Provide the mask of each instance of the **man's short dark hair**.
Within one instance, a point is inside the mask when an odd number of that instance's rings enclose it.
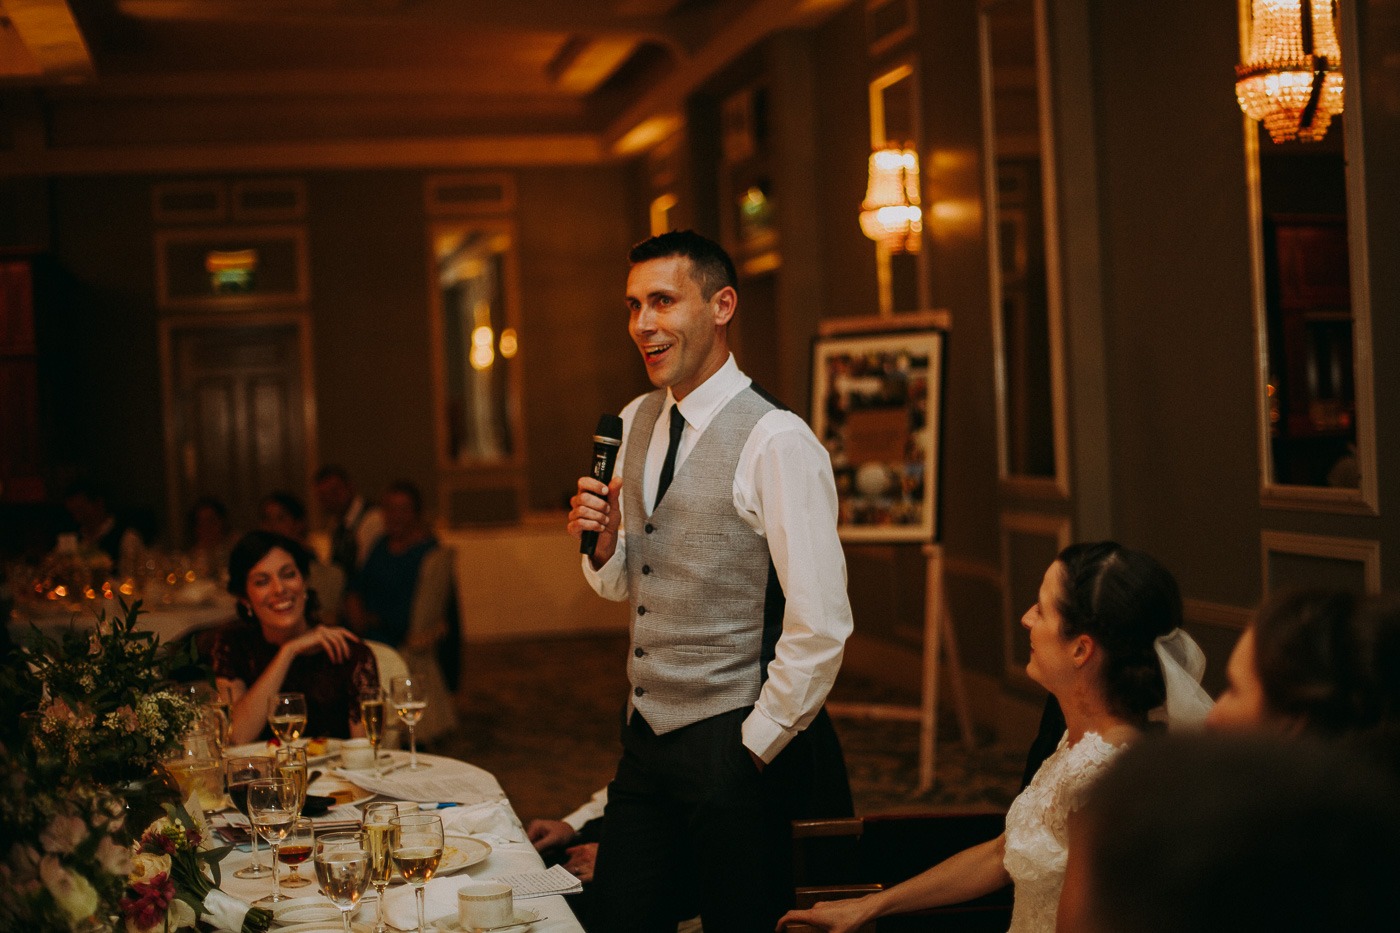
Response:
[[[350,481],[348,472],[344,467],[337,464],[328,464],[318,469],[314,475],[314,483],[319,484],[328,479],[337,479],[348,485]]]
[[[410,501],[416,515],[421,515],[423,508],[423,497],[420,489],[412,480],[400,479],[389,484],[385,490],[385,494],[394,493],[406,496]]]
[[[692,230],[679,230],[654,236],[635,245],[628,254],[629,262],[633,265],[650,260],[681,256],[691,260],[691,278],[699,285],[702,297],[708,301],[716,292],[725,287],[737,288],[737,273],[732,259],[718,243]]]

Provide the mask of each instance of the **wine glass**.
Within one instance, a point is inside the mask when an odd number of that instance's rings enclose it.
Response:
[[[418,933],[424,933],[424,887],[437,869],[444,847],[444,835],[441,820],[436,814],[419,812],[392,818],[391,856],[396,866],[406,881],[415,888],[418,912]]]
[[[253,781],[272,777],[275,773],[275,759],[271,756],[246,756],[227,759],[226,764],[227,788],[230,797],[238,809],[251,820],[249,805],[249,786]],[[234,872],[236,878],[253,878],[262,877],[275,869],[260,863],[257,831],[250,832],[252,849],[250,865]]]
[[[199,746],[185,745],[182,751],[165,760],[162,764],[179,789],[181,805],[193,799],[193,805],[207,820],[222,807],[224,793],[223,766],[222,761],[207,754],[206,749]]]
[[[270,778],[251,781],[248,787],[248,800],[249,814],[255,830],[263,835],[273,852],[273,869],[274,891],[272,895],[260,899],[254,903],[260,906],[274,904],[288,899],[281,893],[280,876],[275,866],[279,856],[280,846],[287,836],[296,818],[297,791],[294,782],[283,778]]]
[[[305,731],[307,718],[307,708],[304,694],[297,692],[277,693],[269,702],[268,722],[272,731],[282,745],[287,746],[294,744]]]
[[[276,776],[293,782],[297,790],[296,812],[299,816],[304,808],[307,793],[308,777],[308,764],[306,748],[287,746],[276,750]]]
[[[312,857],[312,849],[315,838],[313,823],[309,818],[296,818],[277,852],[277,860],[290,867],[290,873],[280,881],[281,886],[287,888],[306,886],[312,882],[299,874],[299,865]]]
[[[415,728],[427,705],[427,696],[423,685],[419,679],[409,676],[402,676],[391,679],[391,701],[397,715],[408,727],[410,739],[410,763],[407,770],[412,771],[421,770],[431,766],[418,763],[416,751]]]
[[[350,917],[363,893],[370,876],[370,855],[358,832],[338,832],[321,835],[315,842],[315,868],[322,892],[333,901],[341,913],[345,933],[351,933]]]
[[[369,741],[374,755],[374,765],[377,776],[382,774],[379,758],[379,747],[383,737],[384,719],[384,698],[382,689],[377,687],[364,690],[360,695],[360,705],[361,723],[366,737]]]
[[[373,933],[387,933],[383,902],[385,890],[392,876],[394,866],[391,856],[391,841],[394,828],[391,822],[400,815],[399,804],[391,802],[370,803],[365,809],[362,827],[364,842],[370,856],[369,881],[375,888],[378,897],[376,924]]]

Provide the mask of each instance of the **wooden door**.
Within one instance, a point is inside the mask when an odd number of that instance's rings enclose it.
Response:
[[[167,458],[172,538],[180,539],[188,506],[200,495],[214,495],[226,502],[234,528],[245,529],[255,526],[259,498],[274,490],[289,490],[304,498],[309,487],[309,469],[314,460],[314,405],[311,389],[309,333],[302,314],[267,315],[232,323],[175,320],[164,322],[162,342],[166,373]]]

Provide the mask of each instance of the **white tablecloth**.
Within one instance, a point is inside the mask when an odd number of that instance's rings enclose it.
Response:
[[[453,759],[420,753],[419,759],[434,766],[423,773],[434,780],[459,777],[472,791],[499,799],[506,822],[497,817],[490,821],[492,832],[485,838],[493,850],[485,860],[459,873],[441,878],[441,887],[455,887],[466,874],[473,879],[489,879],[503,875],[544,870],[543,860],[526,839],[524,830],[495,778],[486,771]],[[531,933],[582,933],[582,928],[562,896],[548,896],[519,901],[519,905],[540,913],[541,919],[532,924]],[[271,893],[273,883],[270,876],[256,879],[236,879],[232,872],[249,864],[250,854],[235,850],[221,862],[222,888],[226,893],[250,902]],[[456,916],[455,904],[435,911],[430,897],[424,921],[430,930],[434,920]],[[354,921],[373,922],[376,905],[371,887]],[[439,810],[449,833],[453,831],[454,817],[468,817],[468,807]],[[290,897],[303,898],[317,893],[315,885],[283,890]],[[302,865],[301,874],[315,880],[314,866],[309,862]],[[408,759],[407,751],[392,752],[396,764]],[[261,857],[265,864],[271,858],[266,846],[260,844]],[[339,921],[326,924],[327,930],[339,929]],[[394,777],[403,777],[407,773],[401,769],[394,771]],[[389,897],[395,897],[396,886],[390,886]],[[451,897],[439,897],[437,901],[451,903]],[[285,875],[286,866],[278,866]]]
[[[220,593],[205,601],[193,605],[144,603],[136,625],[136,630],[153,632],[158,635],[162,644],[169,644],[195,632],[218,626],[236,617],[234,597],[225,593]],[[116,600],[91,600],[88,605],[78,610],[52,608],[48,605],[15,607],[8,624],[12,637],[20,643],[29,636],[31,623],[53,638],[72,626],[89,631],[96,623],[95,610],[104,610],[109,618],[121,612]]]

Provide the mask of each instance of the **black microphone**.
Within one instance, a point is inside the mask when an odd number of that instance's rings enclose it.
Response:
[[[618,415],[604,414],[600,418],[595,429],[591,476],[605,484],[609,484],[613,475],[617,457],[622,441],[622,420]],[[592,557],[596,549],[599,533],[595,531],[583,531],[581,538],[580,553]]]

